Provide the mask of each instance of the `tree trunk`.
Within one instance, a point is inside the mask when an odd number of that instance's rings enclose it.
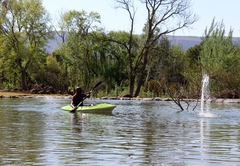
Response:
[[[147,52],[146,50],[144,57],[144,61],[142,65],[140,76],[138,80],[138,83],[136,91],[134,96],[137,97],[139,94],[141,89],[142,83],[142,81],[144,77],[144,72],[146,67],[147,61],[148,50]]]
[[[143,74],[144,76],[144,70],[142,70],[139,78],[137,87],[134,97],[137,97],[139,95],[142,84]]]
[[[87,88],[87,92],[89,92],[89,86],[91,77],[90,73],[91,75],[91,71],[90,60],[90,52],[88,47],[87,49],[87,60],[86,61],[88,73],[88,77]]]
[[[146,83],[147,83],[150,77],[151,65],[151,63],[152,59],[150,57],[150,60],[148,64],[148,71],[146,79]]]
[[[89,92],[89,86],[91,77],[90,73],[91,75],[91,71],[89,66],[88,69],[88,79],[87,88],[87,92]]]
[[[21,86],[22,90],[26,90],[26,78],[25,80],[26,76],[26,71],[23,70],[21,73]]]
[[[134,84],[135,76],[131,74],[130,77],[130,95],[133,95],[134,88]]]
[[[14,76],[14,84],[13,82],[14,86],[15,87],[16,87],[16,83],[17,73],[15,71]]]
[[[69,87],[68,81],[69,83],[68,74],[67,68],[67,64],[66,62],[65,71],[65,91],[68,92],[68,85]]]

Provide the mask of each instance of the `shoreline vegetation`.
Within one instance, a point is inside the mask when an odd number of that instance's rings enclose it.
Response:
[[[71,99],[72,97],[72,95],[66,94],[29,94],[24,92],[18,91],[2,90],[0,90],[0,98],[46,98],[65,99]],[[85,99],[88,100],[94,100],[92,99],[99,100],[130,100],[155,101],[172,101],[174,100],[170,98],[152,97],[147,98],[137,97],[132,97],[134,98],[128,97],[109,97],[108,96],[104,97],[96,98],[92,97]],[[209,102],[216,103],[240,103],[240,99],[229,99],[217,98],[219,99],[214,98],[212,99],[208,99]],[[201,102],[201,99],[182,99],[182,101],[195,102]]]
[[[14,0],[0,1],[0,44],[0,88],[9,89],[11,93],[3,92],[2,98],[38,97],[42,96],[53,97],[59,96],[69,98],[64,94],[72,94],[79,85],[87,92],[100,80],[104,83],[90,96],[101,99],[122,100],[173,101],[183,111],[182,103],[189,108],[188,101],[199,101],[203,78],[207,74],[209,84],[208,89],[213,101],[226,102],[239,101],[240,97],[240,42],[233,42],[233,28],[227,35],[223,21],[217,23],[214,17],[210,26],[204,30],[200,43],[185,50],[181,44],[176,45],[169,40],[167,36],[177,31],[190,28],[200,18],[192,12],[190,0],[169,0],[169,3],[159,3],[162,1],[147,1],[141,4],[147,9],[145,14],[148,18],[142,28],[142,33],[134,35],[135,7],[130,1],[118,0],[115,7],[125,9],[129,16],[125,18],[131,22],[128,31],[110,31],[104,28],[101,23],[101,17],[99,13],[91,11],[89,13],[83,10],[71,10],[61,13],[57,21],[52,22],[52,18],[42,4],[41,0],[30,1]],[[50,41],[56,44],[53,52],[48,52],[46,47]],[[58,38],[59,42],[52,40]]]

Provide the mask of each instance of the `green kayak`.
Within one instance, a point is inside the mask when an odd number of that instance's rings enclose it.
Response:
[[[92,106],[79,106],[77,110],[78,111],[80,111],[84,113],[112,113],[112,110],[117,106],[113,105],[104,103],[102,104],[100,104]],[[60,109],[67,111],[71,111],[73,108],[72,109],[71,105],[66,105],[68,106],[64,106]]]

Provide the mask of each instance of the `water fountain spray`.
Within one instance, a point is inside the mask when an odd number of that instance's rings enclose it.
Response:
[[[206,108],[207,112],[205,113],[209,113],[209,109],[210,105],[208,101],[210,99],[209,90],[209,76],[206,74],[203,75],[202,84],[202,88],[201,103],[201,114],[204,114],[204,105],[206,105]],[[205,103],[207,104],[204,104]]]

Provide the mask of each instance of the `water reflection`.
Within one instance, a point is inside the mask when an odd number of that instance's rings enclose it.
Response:
[[[213,117],[199,116],[200,106],[196,112],[190,111],[178,112],[177,107],[173,104],[169,102],[118,101],[103,101],[108,103],[117,105],[112,115],[92,114],[87,114],[77,113],[73,114],[60,110],[62,106],[70,103],[70,100],[58,99],[0,99],[0,165],[105,165],[215,165],[237,165],[239,162],[238,156],[240,155],[240,131],[239,127],[240,123],[240,106],[235,104],[211,104],[210,114],[217,115]],[[98,100],[86,101],[96,104],[103,102]]]
[[[77,113],[71,113],[71,128],[74,133],[79,133],[83,131],[83,114],[81,113],[75,112]]]

